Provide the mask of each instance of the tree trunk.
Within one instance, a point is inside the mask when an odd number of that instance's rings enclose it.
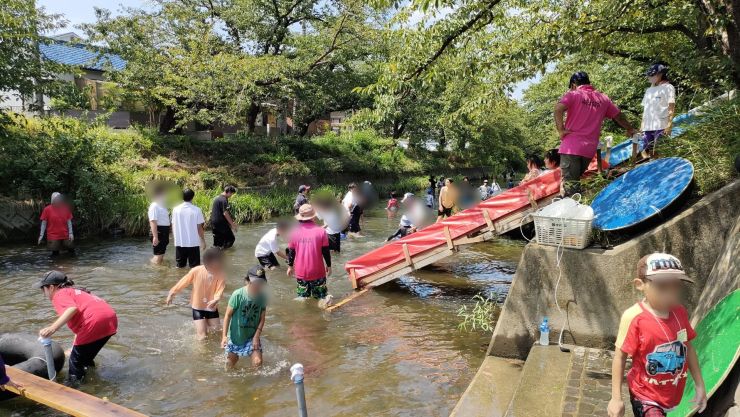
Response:
[[[722,54],[729,58],[732,62],[733,80],[736,88],[740,88],[740,0],[698,0],[700,9],[707,15],[707,20],[716,34]],[[718,21],[725,22],[722,26],[716,26],[712,23]]]
[[[159,134],[169,134],[174,132],[172,132],[176,125],[175,112],[173,108],[169,106],[167,106],[164,114],[160,120],[159,129]]]
[[[398,120],[394,120],[393,124],[392,137],[393,139],[397,139],[401,137],[405,129],[407,121],[405,120],[400,121]]]
[[[249,134],[254,133],[257,119],[260,109],[259,105],[253,101],[250,105],[247,114],[247,125]]]

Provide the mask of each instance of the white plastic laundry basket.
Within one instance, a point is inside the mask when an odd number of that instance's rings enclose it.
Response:
[[[583,249],[590,244],[593,216],[593,211],[590,206],[579,203],[581,195],[578,195],[578,201],[568,198],[557,200],[550,205],[532,214],[534,221],[537,242],[544,245],[561,246],[566,248]]]

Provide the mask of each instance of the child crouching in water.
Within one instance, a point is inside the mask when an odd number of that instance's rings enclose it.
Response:
[[[612,368],[612,396],[607,409],[609,417],[623,417],[625,408],[622,399],[622,385],[627,355],[632,357],[632,366],[627,375],[627,381],[632,409],[636,417],[665,417],[668,411],[680,403],[687,377],[687,367],[695,383],[696,395],[693,401],[701,412],[706,406],[707,398],[696,352],[690,342],[697,335],[690,325],[687,310],[679,302],[683,281],[694,283],[685,273],[678,259],[669,254],[655,253],[639,259],[637,270],[637,277],[634,281],[636,288],[644,294],[644,299],[626,310],[621,318]],[[664,360],[671,355],[675,360]]]
[[[208,331],[217,331],[220,326],[218,304],[225,288],[223,257],[223,251],[215,246],[205,251],[203,257],[203,264],[193,268],[170,290],[165,303],[169,306],[174,295],[192,285],[191,301],[192,313],[197,340],[205,340]]]
[[[395,233],[387,238],[386,243],[393,240],[400,239],[416,231],[416,229],[412,223],[406,215],[403,215],[399,223],[399,227]]]
[[[226,351],[227,358],[226,369],[233,369],[240,356],[251,356],[253,366],[260,366],[262,362],[262,352],[260,337],[264,326],[266,313],[266,297],[263,291],[266,280],[265,270],[258,265],[249,270],[245,279],[246,283],[244,287],[237,289],[230,297],[224,320],[224,324],[221,345]]]

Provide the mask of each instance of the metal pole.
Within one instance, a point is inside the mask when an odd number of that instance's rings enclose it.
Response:
[[[48,379],[51,380],[55,380],[56,376],[56,372],[55,367],[52,346],[52,340],[49,338],[40,338],[38,339],[44,348],[47,367]]]
[[[291,379],[294,383],[296,388],[296,392],[299,411],[299,417],[308,417],[305,398],[305,394],[303,381],[304,377],[304,372],[303,365],[299,363],[295,363],[290,369],[291,373]]]

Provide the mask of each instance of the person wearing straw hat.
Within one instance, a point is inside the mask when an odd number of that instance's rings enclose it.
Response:
[[[288,247],[288,266],[287,275],[296,277],[297,284],[297,294],[300,299],[311,298],[318,299],[319,307],[326,308],[331,304],[332,296],[328,294],[327,284],[327,277],[331,275],[331,255],[328,237],[326,230],[315,223],[316,214],[313,207],[309,204],[304,204],[299,208],[299,212],[295,217],[299,223],[290,236]]]
[[[59,255],[61,249],[66,249],[72,256],[74,253],[74,237],[72,223],[73,216],[61,193],[55,191],[51,197],[51,203],[44,208],[40,217],[41,223],[38,243],[40,245],[46,235],[47,247],[51,252],[51,257],[55,257]]]

